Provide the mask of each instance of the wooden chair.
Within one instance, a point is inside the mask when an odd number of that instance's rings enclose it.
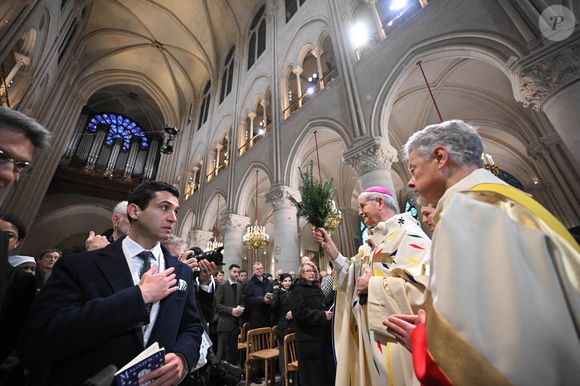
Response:
[[[249,380],[251,364],[252,361],[256,361],[263,360],[265,367],[265,377],[266,385],[268,384],[269,372],[269,364],[270,360],[278,358],[279,354],[279,350],[272,347],[272,328],[267,327],[250,330],[248,331],[247,338],[247,354],[245,366],[245,370],[246,386],[249,386]]]
[[[285,386],[289,386],[288,373],[290,372],[294,372],[298,371],[298,361],[296,353],[296,340],[295,333],[291,333],[284,337],[284,353],[285,363],[284,368]]]
[[[246,350],[247,346],[247,334],[249,327],[249,323],[247,322],[242,325],[238,339],[238,350]]]
[[[272,327],[272,347],[274,348],[278,348],[278,344],[277,333],[278,326],[276,325]]]
[[[242,356],[246,353],[247,347],[247,333],[249,329],[249,324],[250,323],[246,322],[242,325],[238,339],[238,347],[240,363],[243,367],[244,361],[244,356]]]

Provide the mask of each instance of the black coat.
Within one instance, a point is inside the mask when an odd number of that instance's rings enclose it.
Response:
[[[293,315],[297,346],[297,353],[299,365],[299,371],[300,385],[335,385],[335,366],[332,351],[331,322],[326,319],[325,312],[326,311],[324,294],[317,284],[309,284],[305,279],[298,279],[291,288],[290,304]]]
[[[267,293],[273,293],[273,284],[264,276],[263,281],[258,280],[255,275],[250,279],[248,280],[245,286],[245,302],[246,306],[245,313],[247,313],[247,320],[250,325],[250,329],[253,329],[263,327],[269,327],[272,325],[270,315],[270,305],[264,302],[264,295]]]
[[[149,314],[139,287],[134,285],[130,270],[122,249],[122,238],[105,248],[59,259],[48,282],[39,293],[32,307],[20,341],[19,356],[25,366],[51,365],[51,373],[50,385],[79,385],[109,364],[122,367],[144,349],[141,325],[149,322]],[[180,289],[165,298],[161,301],[158,315],[148,343],[158,342],[168,352],[181,353],[190,369],[197,363],[203,330],[195,302],[195,295],[191,286],[192,274],[191,268],[164,251],[166,267],[173,267]]]
[[[286,315],[290,309],[290,292],[285,290],[281,288],[274,289],[273,300],[271,305],[275,316],[277,320],[277,338],[282,339],[288,334],[293,333],[293,321],[291,318],[290,320],[286,319]]]

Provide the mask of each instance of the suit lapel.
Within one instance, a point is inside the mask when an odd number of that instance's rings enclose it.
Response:
[[[122,249],[121,239],[116,241],[116,242],[98,252],[96,263],[105,277],[106,277],[114,292],[118,292],[134,285],[132,276]]]
[[[131,287],[135,285],[122,248],[122,238],[121,238],[99,252],[96,263],[103,274],[106,277],[114,292],[118,292]],[[134,328],[134,335],[140,345],[143,345],[143,333],[142,328]]]

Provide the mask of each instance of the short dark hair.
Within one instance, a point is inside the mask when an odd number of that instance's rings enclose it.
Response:
[[[19,218],[12,214],[2,213],[0,213],[0,220],[6,221],[6,222],[10,223],[15,226],[18,232],[18,239],[21,240],[25,238],[27,234],[27,230],[25,226],[21,220]]]
[[[240,275],[242,273],[247,273],[247,270],[243,269],[241,269],[240,271]]]
[[[234,263],[235,264],[231,264],[228,269],[230,271],[234,268],[238,268],[239,270],[240,266]]]
[[[46,149],[50,147],[50,143],[51,133],[43,126],[35,120],[18,111],[7,108],[0,107],[0,129],[11,130],[23,134],[26,138],[30,140],[35,148]]]
[[[46,254],[55,252],[59,253],[59,258],[62,257],[62,252],[61,250],[52,248],[53,249],[48,249],[44,250],[39,254],[38,259],[39,260],[43,258]]]
[[[141,184],[136,187],[130,194],[128,198],[128,204],[134,204],[138,206],[141,210],[145,210],[148,206],[150,202],[154,197],[157,192],[166,191],[179,198],[179,193],[177,189],[171,185],[165,182],[161,181],[149,181]],[[128,217],[130,222],[134,221],[129,215]]]
[[[279,278],[279,281],[280,283],[285,280],[283,279],[290,278],[291,278],[291,275],[288,273],[282,273]]]

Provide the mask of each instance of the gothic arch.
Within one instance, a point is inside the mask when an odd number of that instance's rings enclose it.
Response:
[[[491,65],[503,73],[512,85],[512,91],[517,89],[515,77],[505,63],[516,58],[524,56],[523,50],[507,39],[495,35],[478,32],[465,32],[461,33],[444,35],[436,38],[421,42],[412,47],[404,57],[400,59],[394,69],[387,77],[376,98],[371,114],[371,136],[387,136],[389,117],[396,98],[402,86],[415,68],[415,64],[421,60],[425,61],[434,59],[451,58],[466,58],[477,59]]]
[[[226,202],[226,196],[224,192],[220,189],[215,189],[212,193],[208,199],[206,204],[202,211],[201,221],[202,229],[211,231],[215,224],[219,225],[220,223],[219,218],[220,214],[224,213],[227,207]],[[218,211],[218,201],[219,203],[219,214]]]

